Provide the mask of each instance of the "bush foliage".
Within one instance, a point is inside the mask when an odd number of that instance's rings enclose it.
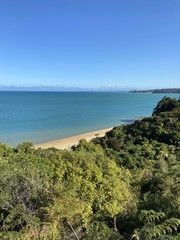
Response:
[[[90,142],[82,140],[70,150],[60,150],[53,148],[36,150],[31,143],[23,143],[14,148],[9,147],[4,144],[0,143],[0,239],[19,240],[32,239],[47,240],[70,239],[84,239],[91,240],[95,239],[128,240],[132,239],[145,240],[180,239],[180,166],[180,100],[164,97],[157,105],[153,112],[152,117],[145,118],[128,125],[123,125],[116,127],[102,138],[97,138]]]

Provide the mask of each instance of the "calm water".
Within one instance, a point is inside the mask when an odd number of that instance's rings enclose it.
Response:
[[[11,146],[15,146],[19,143],[25,141],[32,141],[34,144],[71,136],[87,132],[115,126],[132,121],[140,117],[149,116],[152,114],[153,109],[157,104],[157,103],[165,94],[144,94],[122,93],[88,93],[43,92],[0,92],[0,141],[5,143]],[[166,94],[167,96],[179,98],[179,94]]]

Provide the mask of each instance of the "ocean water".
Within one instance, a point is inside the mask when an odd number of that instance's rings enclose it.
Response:
[[[29,141],[35,144],[76,135],[105,128],[116,126],[125,123],[129,123],[139,118],[143,117],[150,116],[158,101],[166,95],[172,97],[179,98],[179,94],[148,94],[120,93],[76,92],[0,92],[0,142],[3,142],[11,146],[15,146],[20,143],[25,141]]]

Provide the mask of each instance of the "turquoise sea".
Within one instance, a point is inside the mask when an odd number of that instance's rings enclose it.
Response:
[[[0,141],[5,143],[11,146],[15,146],[24,141],[29,141],[34,143],[34,144],[72,136],[92,131],[115,126],[125,123],[129,123],[139,118],[151,115],[154,107],[156,106],[158,101],[163,98],[165,94],[122,93],[77,92],[0,92]],[[179,94],[166,94],[167,96],[179,98]]]

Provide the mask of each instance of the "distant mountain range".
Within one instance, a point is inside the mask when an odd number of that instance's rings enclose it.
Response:
[[[127,88],[121,88],[116,86],[114,87],[105,87],[107,86],[96,88],[89,88],[73,87],[55,86],[17,86],[11,85],[13,86],[9,86],[1,85],[0,83],[0,91],[25,91],[50,92],[121,92],[140,93],[180,93],[180,88],[170,88],[162,89],[144,90],[131,90]]]
[[[1,85],[0,87],[0,91],[37,91],[41,92],[45,91],[56,92],[60,91],[65,92],[82,91],[84,91],[86,90],[82,88],[68,87],[52,86],[5,86]]]
[[[0,85],[0,91],[30,91],[47,92],[127,92],[130,90],[126,88],[106,87],[91,88],[73,87],[55,86],[8,86]]]
[[[148,90],[136,90],[130,91],[128,92],[135,93],[155,93],[153,94],[160,93],[180,93],[180,88],[168,88],[164,89],[160,89]]]

